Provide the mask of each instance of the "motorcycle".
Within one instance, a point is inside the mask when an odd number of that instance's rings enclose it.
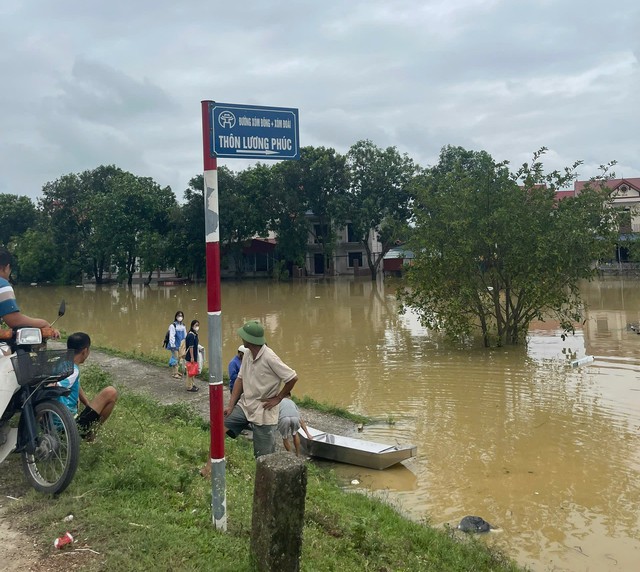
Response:
[[[55,334],[52,328],[21,327],[10,330],[0,330],[0,465],[12,451],[22,455],[22,469],[30,484],[38,491],[49,494],[56,494],[65,490],[75,475],[79,458],[80,438],[74,417],[65,405],[57,399],[70,393],[70,389],[56,386],[55,383],[73,374],[74,350],[46,350],[46,340]],[[60,307],[59,318],[64,312],[64,300]],[[19,420],[14,419],[19,414]]]

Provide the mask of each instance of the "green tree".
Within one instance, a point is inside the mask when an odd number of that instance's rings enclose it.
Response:
[[[139,246],[139,263],[141,272],[147,272],[147,277],[145,281],[145,285],[150,285],[154,271],[170,266],[169,257],[169,238],[167,235],[154,230],[148,230],[150,232],[142,233]]]
[[[417,171],[415,163],[405,154],[400,154],[395,147],[381,149],[368,140],[358,142],[351,147],[347,155],[351,181],[351,186],[348,205],[348,214],[353,234],[364,248],[372,280],[377,278],[379,269],[385,254],[394,246],[405,241],[408,237],[411,198],[409,192],[409,187]],[[372,250],[369,237],[372,230],[382,247],[379,252]]]
[[[97,284],[101,284],[105,273],[111,265],[111,247],[108,240],[100,240],[94,230],[96,217],[100,218],[103,214],[93,209],[94,198],[107,196],[111,191],[113,181],[125,172],[111,164],[110,166],[100,166],[90,171],[86,171],[80,174],[81,194],[84,212],[81,216],[82,242],[83,250],[82,254],[85,260],[85,269],[87,273],[94,276]]]
[[[266,206],[271,182],[271,171],[266,165],[259,164],[236,174],[225,166],[218,167],[218,195],[221,249],[233,262],[237,276],[241,277],[243,270],[243,250],[246,241],[254,236],[267,234],[268,210]],[[204,276],[205,272],[204,180],[203,176],[199,175],[191,179],[189,188],[185,193],[185,203],[182,208],[183,215],[182,252],[179,256],[180,268],[191,270],[201,269],[200,275]]]
[[[607,189],[596,180],[578,196],[557,202],[555,193],[575,178],[577,163],[561,172],[545,174],[540,159],[545,149],[535,153],[532,164],[525,164],[515,174],[511,174],[506,163],[496,163],[487,152],[468,151],[459,147],[444,147],[437,166],[426,170],[418,177],[414,186],[414,263],[407,274],[407,288],[399,294],[403,305],[414,308],[425,326],[442,331],[455,338],[468,336],[479,330],[485,346],[515,344],[525,341],[530,321],[550,317],[557,319],[565,331],[572,331],[575,323],[581,316],[580,281],[595,276],[594,262],[610,253],[617,232],[616,213],[611,207]]]
[[[171,227],[168,249],[170,252],[169,259],[180,275],[194,277],[195,279],[204,278],[206,274],[205,241],[204,206],[204,190],[203,175],[197,175],[190,180],[188,188],[184,192],[183,197],[184,201],[177,212],[173,212],[171,216]]]
[[[35,206],[29,197],[9,194],[0,194],[0,245],[7,246],[13,237],[16,237],[22,234],[27,230],[35,226],[37,219],[37,211]]]
[[[349,208],[347,194],[349,183],[348,172],[346,166],[346,157],[338,153],[334,149],[306,147],[301,153],[300,161],[296,163],[301,172],[301,185],[305,195],[308,212],[313,212],[315,224],[311,226],[309,230],[321,248],[324,260],[325,273],[330,270],[330,262],[333,258],[337,240],[337,229],[345,225]],[[320,234],[315,230],[320,229]]]
[[[120,172],[109,181],[109,192],[97,196],[93,199],[91,209],[95,242],[105,247],[105,255],[111,258],[118,268],[119,280],[126,279],[128,284],[132,283],[133,276],[145,251],[156,263],[157,257],[156,253],[150,254],[149,245],[158,235],[162,236],[167,234],[169,230],[170,214],[176,203],[174,195],[169,186],[162,188],[150,178],[136,176],[128,172]]]
[[[346,222],[348,175],[346,167],[346,158],[331,148],[317,147],[304,147],[301,151],[299,161],[289,161],[278,164],[273,168],[274,181],[271,199],[271,227],[278,235],[278,253],[291,273],[293,265],[303,266],[306,255],[309,233],[314,237],[322,252],[325,262],[324,267],[326,271],[330,270],[329,263],[335,251],[337,228]]]
[[[112,180],[125,172],[111,164],[77,174],[67,174],[52,182],[46,183],[43,188],[43,195],[39,203],[44,220],[43,224],[50,239],[57,246],[61,262],[55,279],[66,283],[80,280],[83,271],[93,275],[98,283],[102,282],[103,274],[110,264],[110,245],[109,236],[97,235],[94,226],[95,216],[100,220],[103,214],[94,208],[96,203],[104,204],[103,197],[110,193]]]
[[[246,242],[255,236],[263,236],[267,234],[269,218],[267,204],[272,185],[272,175],[271,168],[263,164],[258,164],[236,174],[224,169],[219,169],[220,241],[226,253],[233,259],[236,271],[236,276],[241,277],[244,272],[243,248]]]
[[[308,208],[306,195],[302,178],[302,171],[299,167],[298,161],[285,161],[273,166],[273,188],[269,209],[269,228],[277,234],[276,254],[281,263],[286,269],[286,273],[290,275],[294,265],[304,267],[309,233],[309,220],[307,214]]]
[[[26,230],[16,241],[13,249],[17,259],[15,269],[17,280],[21,282],[34,282],[38,283],[54,281],[58,278],[60,268],[63,262],[58,247],[51,239],[48,232],[39,227]]]

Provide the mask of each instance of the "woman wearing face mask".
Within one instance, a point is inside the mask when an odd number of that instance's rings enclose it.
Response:
[[[177,311],[175,315],[173,323],[169,327],[168,335],[169,337],[167,348],[171,351],[171,357],[168,364],[172,367],[172,376],[177,379],[179,379],[183,376],[178,372],[179,362],[179,348],[182,341],[187,336],[186,328],[184,324],[184,315],[182,311]]]
[[[200,390],[194,383],[194,377],[199,374],[198,367],[198,349],[199,341],[198,337],[199,325],[199,320],[192,320],[186,339],[186,355],[185,355],[187,375],[186,380],[186,389],[190,392],[196,392]]]

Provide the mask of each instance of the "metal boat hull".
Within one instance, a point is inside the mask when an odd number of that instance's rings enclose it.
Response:
[[[391,445],[351,438],[322,432],[308,426],[309,433],[314,437],[310,441],[302,429],[298,431],[302,445],[307,453],[312,456],[329,460],[380,470],[387,468],[412,457],[417,454],[417,447],[413,445]]]

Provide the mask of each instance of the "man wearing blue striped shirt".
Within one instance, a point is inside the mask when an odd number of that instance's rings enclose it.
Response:
[[[22,327],[50,327],[50,323],[43,319],[37,318],[32,318],[21,313],[15,297],[14,291],[9,281],[11,270],[11,254],[4,248],[0,248],[0,318],[5,324],[11,328]],[[59,337],[59,332],[54,329],[54,337]]]

